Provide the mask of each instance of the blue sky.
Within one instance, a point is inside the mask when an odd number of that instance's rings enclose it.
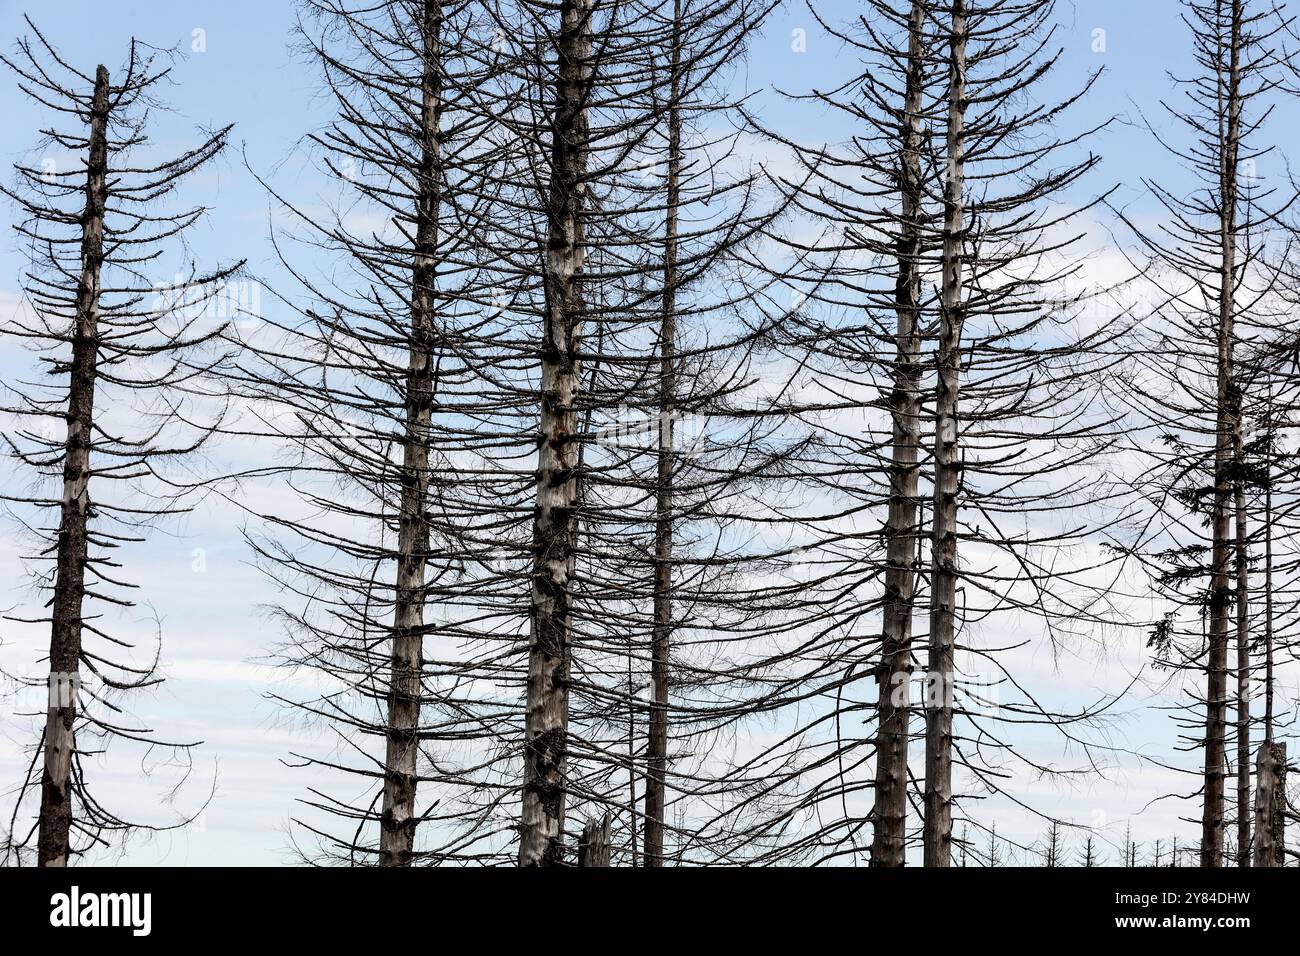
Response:
[[[195,829],[129,845],[126,859],[136,863],[274,863],[283,859],[290,798],[303,793],[307,780],[279,763],[304,733],[262,697],[270,676],[257,664],[276,636],[252,605],[268,596],[265,581],[250,567],[229,513],[211,506],[156,535],[149,547],[136,549],[131,567],[165,623],[164,662],[171,681],[141,709],[184,735],[207,741],[198,759],[198,777],[216,781],[216,795]],[[244,0],[210,3],[0,0],[0,41],[8,47],[26,28],[21,15],[27,11],[69,60],[88,72],[98,62],[116,70],[132,35],[157,47],[176,46],[187,53],[174,70],[175,85],[166,95],[174,112],[159,116],[152,133],[159,144],[180,147],[193,140],[193,127],[236,123],[231,153],[189,195],[214,209],[190,240],[199,261],[248,257],[252,271],[274,280],[276,271],[265,233],[269,201],[240,158],[293,195],[309,200],[323,185],[295,151],[299,139],[328,118],[329,103],[319,96],[314,69],[289,51],[292,3]],[[1108,73],[1074,117],[1081,127],[1116,113],[1132,118],[1135,103],[1159,123],[1158,99],[1171,91],[1164,71],[1185,69],[1188,45],[1175,0],[1062,0],[1060,42],[1067,53],[1045,93],[1072,91],[1089,71],[1103,65]],[[839,42],[821,33],[801,2],[776,12],[736,80],[756,92],[766,122],[793,139],[834,140],[848,132],[816,107],[787,104],[768,92],[774,85],[796,92],[840,83],[852,65],[840,57]],[[1154,795],[1195,784],[1171,785],[1167,773],[1134,764],[1114,780],[1042,797],[1086,824],[1120,827]],[[1089,144],[1106,160],[1075,199],[1119,181],[1123,197],[1134,198],[1156,149],[1145,131],[1121,121]],[[0,80],[0,162],[6,165],[29,154],[47,117],[3,76]],[[0,308],[14,308],[23,262],[9,228],[14,210],[0,205]],[[1170,753],[1173,731],[1166,718],[1134,710],[1124,729],[1135,744]],[[0,791],[13,783],[27,726],[10,722],[0,730]],[[104,783],[129,803],[152,810],[155,790],[141,794],[132,766],[104,767]],[[34,661],[38,633],[0,632],[0,665]],[[1082,693],[1114,682],[1106,665],[1083,661],[1062,676]],[[1163,838],[1175,827],[1176,807],[1132,818],[1138,836]],[[1008,814],[998,831],[1032,840],[1039,825],[993,800],[987,812]],[[17,557],[7,530],[0,540],[0,581],[19,581]],[[0,345],[0,375],[30,367],[30,357],[8,342]],[[830,0],[819,7],[830,20],[849,15],[859,6],[850,0]],[[0,607],[26,601],[29,592],[4,584]],[[197,808],[205,791],[191,787],[176,809]],[[807,52],[792,51],[792,30],[807,30]],[[1105,30],[1105,53],[1094,52],[1097,29]],[[1037,662],[1046,680],[1060,679],[1046,661]],[[190,52],[199,36],[205,50]]]
[[[206,200],[214,210],[193,241],[200,256],[247,256],[256,272],[271,268],[272,259],[263,228],[268,203],[260,187],[242,166],[238,150],[244,149],[254,169],[296,194],[309,194],[313,186],[293,154],[300,137],[327,119],[329,104],[319,95],[314,71],[289,50],[294,4],[245,0],[192,4],[159,2],[99,3],[88,0],[47,0],[39,4],[0,0],[0,35],[8,42],[25,30],[22,15],[27,12],[74,64],[121,65],[131,36],[158,47],[179,49],[186,57],[174,68],[175,87],[167,93],[173,114],[159,117],[153,132],[158,143],[186,142],[195,126],[234,123],[233,145]],[[1066,52],[1060,69],[1043,90],[1062,93],[1075,88],[1087,72],[1104,65],[1108,73],[1075,114],[1081,127],[1113,115],[1132,114],[1130,99],[1159,120],[1156,100],[1170,90],[1163,71],[1185,64],[1186,46],[1175,0],[1061,2],[1059,42]],[[817,108],[762,93],[775,87],[796,91],[826,87],[843,80],[846,65],[837,40],[822,33],[802,2],[787,2],[772,18],[735,81],[759,94],[763,117],[792,138],[833,139],[840,120]],[[1152,147],[1144,132],[1119,122],[1099,137],[1095,149],[1107,157],[1103,168],[1088,183],[1093,190],[1116,181],[1135,184]],[[0,154],[6,163],[28,151],[45,116],[8,81],[0,85],[0,110],[7,119]],[[0,288],[13,289],[22,264],[12,240],[0,241]],[[828,20],[851,15],[859,6],[854,0],[823,0],[818,8]],[[791,37],[795,29],[807,30],[807,52],[793,53]],[[1106,30],[1106,52],[1093,52],[1095,29]],[[205,52],[190,52],[200,30]],[[224,239],[239,236],[238,251]]]

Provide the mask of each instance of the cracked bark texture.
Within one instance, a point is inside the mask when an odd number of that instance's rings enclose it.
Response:
[[[579,356],[584,306],[581,284],[585,244],[582,216],[588,156],[586,106],[591,74],[591,0],[563,0],[560,7],[555,97],[551,125],[551,178],[548,202],[548,238],[544,264],[545,312],[541,351],[541,406],[530,603],[529,659],[526,698],[524,772],[519,859],[520,866],[554,866],[563,863],[572,582],[575,564],[576,504],[578,497],[578,444],[576,407],[581,381]]]

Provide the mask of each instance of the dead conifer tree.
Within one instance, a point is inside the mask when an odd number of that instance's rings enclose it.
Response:
[[[577,406],[581,382],[579,352],[583,330],[583,265],[586,254],[583,215],[589,149],[586,111],[594,74],[592,62],[592,5],[590,0],[562,0],[556,46],[557,65],[550,135],[550,193],[547,211],[548,233],[544,269],[546,313],[541,346],[541,402],[536,501],[533,528],[534,565],[532,575],[523,798],[519,860],[521,866],[554,865],[560,863],[564,823],[570,658],[571,580],[574,573],[578,468]]]
[[[817,264],[804,279],[808,300],[786,320],[782,345],[800,370],[802,391],[787,404],[813,435],[804,455],[784,470],[820,496],[810,508],[786,510],[793,529],[811,541],[798,550],[804,584],[798,633],[805,641],[782,665],[809,675],[783,693],[825,694],[827,711],[815,713],[764,759],[781,767],[787,811],[772,816],[788,828],[800,812],[813,819],[783,851],[818,850],[817,860],[865,854],[857,833],[873,826],[871,863],[898,866],[915,837],[897,808],[910,789],[930,791],[930,860],[952,859],[952,766],[959,765],[976,788],[998,789],[997,777],[963,737],[1000,740],[999,752],[1018,760],[1016,744],[1004,732],[1022,705],[1069,737],[1097,708],[1066,715],[1044,707],[999,658],[1009,649],[984,644],[975,628],[1013,607],[1043,623],[1043,645],[1050,648],[1114,617],[1105,597],[1085,585],[1087,559],[1066,571],[1053,555],[1069,556],[1085,536],[1074,515],[1106,504],[1112,492],[1087,493],[1063,477],[1071,468],[1094,466],[1113,444],[1113,411],[1096,402],[1115,363],[1113,321],[1078,332],[1079,294],[1063,294],[1079,267],[1062,253],[1082,236],[1069,226],[1096,198],[1058,217],[1048,211],[1098,160],[1060,160],[1082,137],[1057,136],[1053,126],[1081,95],[1023,110],[1018,105],[1054,66],[1054,7],[1046,3],[925,4],[873,3],[870,16],[828,29],[862,57],[862,69],[832,91],[799,97],[840,111],[854,123],[852,140],[836,147],[801,144],[764,130],[794,153],[801,172],[779,180],[817,231],[817,241],[782,240]],[[927,639],[937,643],[919,703],[929,730],[928,774],[907,765],[902,716],[919,708],[907,678],[919,654],[896,626],[927,610],[939,620]],[[976,566],[946,565],[938,535],[952,546],[965,539],[982,557]],[[921,129],[918,193],[908,200],[908,127]],[[941,461],[957,470],[943,480],[957,497],[951,532],[942,534]],[[875,790],[872,815],[856,814],[850,801],[860,790]],[[910,573],[915,586],[906,612],[892,588]],[[959,192],[955,182],[971,162],[978,187]],[[933,592],[947,570],[954,576],[950,603]],[[992,699],[1001,685],[1025,696],[1017,705]],[[995,549],[1017,572],[999,571],[985,549]],[[1101,530],[1114,517],[1090,515],[1090,530]],[[857,687],[873,674],[876,686],[870,700]],[[951,125],[958,160],[954,177],[947,132]],[[918,478],[914,489],[892,482],[910,471]],[[910,392],[917,404],[914,417],[899,412]],[[963,116],[978,102],[978,122],[967,128]],[[946,419],[952,454],[939,447]],[[945,639],[944,616],[961,613]],[[913,566],[899,568],[910,539]]]
[[[934,499],[932,519],[930,626],[927,671],[924,849],[925,866],[949,866],[952,823],[952,718],[957,599],[957,498],[959,487],[958,409],[962,361],[963,291],[966,247],[965,174],[968,49],[968,13],[965,0],[953,0],[947,32],[949,46],[945,164],[941,302],[939,312],[934,444]]]
[[[1236,863],[1246,866],[1250,843],[1250,695],[1252,664],[1249,503],[1260,487],[1243,434],[1247,418],[1274,376],[1242,346],[1250,337],[1272,342],[1287,310],[1274,299],[1290,238],[1281,218],[1295,200],[1254,173],[1274,150],[1260,143],[1283,72],[1282,42],[1289,22],[1277,7],[1245,0],[1185,0],[1183,17],[1190,31],[1196,69],[1192,76],[1172,78],[1183,99],[1161,103],[1188,143],[1151,131],[1170,155],[1189,164],[1198,184],[1190,194],[1178,195],[1151,176],[1144,181],[1164,216],[1159,230],[1139,227],[1125,211],[1119,215],[1140,241],[1135,263],[1149,288],[1153,311],[1146,321],[1148,374],[1133,379],[1135,402],[1147,421],[1135,431],[1137,447],[1156,461],[1148,477],[1135,483],[1159,519],[1138,547],[1172,608],[1152,631],[1150,642],[1162,666],[1204,676],[1203,690],[1192,692],[1204,709],[1203,721],[1185,723],[1189,746],[1203,748],[1200,862],[1205,868],[1223,865],[1230,744],[1236,735]],[[1227,709],[1235,697],[1236,721],[1230,724]],[[1192,610],[1195,619],[1183,621],[1184,608]],[[1235,632],[1236,657],[1229,661]]]
[[[745,328],[712,334],[707,322],[714,313],[729,319],[749,288],[723,277],[771,215],[750,210],[753,175],[730,176],[722,166],[733,156],[728,137],[686,141],[692,126],[732,108],[710,85],[742,50],[767,5],[708,1],[663,10],[650,3],[566,4],[561,11],[532,1],[500,5],[501,27],[511,40],[499,99],[484,101],[517,146],[520,172],[507,204],[517,215],[496,250],[523,279],[539,321],[538,340],[516,339],[520,352],[534,355],[539,416],[529,433],[539,458],[530,510],[533,557],[527,612],[529,673],[526,686],[520,865],[570,865],[574,845],[565,846],[563,821],[574,800],[618,813],[613,855],[661,863],[668,804],[672,635],[683,624],[676,607],[737,606],[736,596],[717,590],[715,578],[732,566],[721,556],[688,557],[691,524],[733,521],[727,488],[745,468],[694,466],[699,454],[682,455],[676,423],[684,416],[737,420],[721,407],[740,386],[731,353],[744,350]],[[723,455],[750,444],[733,434],[700,444]],[[681,734],[691,736],[707,718],[701,709]],[[703,674],[689,682],[707,688]]]
[[[1087,134],[1058,135],[1056,123],[1094,84],[1095,72],[1070,96],[1022,111],[1015,104],[1056,67],[1062,52],[1053,48],[1055,4],[1048,0],[982,3],[953,0],[935,18],[947,59],[946,110],[934,381],[929,636],[925,699],[926,717],[923,854],[926,866],[951,865],[954,762],[988,787],[991,779],[966,750],[955,717],[975,735],[1003,738],[994,728],[1013,708],[983,702],[981,686],[995,686],[1001,678],[979,679],[958,666],[957,652],[972,656],[1016,684],[1041,719],[1058,726],[1105,710],[1105,703],[1068,717],[1043,706],[1007,672],[994,653],[981,650],[966,636],[984,614],[991,593],[1038,618],[1048,647],[1119,618],[1104,593],[1082,582],[1084,567],[1110,564],[1110,557],[1053,570],[1044,556],[1069,553],[1086,532],[1098,534],[1118,520],[1110,492],[1099,487],[1079,496],[1068,482],[1041,484],[1044,478],[1105,463],[1116,443],[1116,413],[1104,399],[1117,359],[1112,347],[1123,328],[1113,317],[1081,330],[1076,324],[1084,294],[1068,291],[1076,281],[1080,262],[1063,254],[1083,238],[1075,220],[1104,197],[1083,198],[1061,215],[1046,212],[1054,198],[1064,196],[1099,161],[1096,153],[1066,160],[1062,155]],[[1032,591],[961,561],[959,542],[999,549],[1032,584]],[[1026,525],[1019,535],[1003,524],[1008,511]],[[1056,524],[1030,531],[1029,520]],[[1020,479],[1035,472],[1038,485]]]
[[[159,683],[157,651],[142,658],[129,637],[113,636],[112,609],[135,607],[130,584],[118,577],[116,553],[141,539],[139,529],[162,517],[183,512],[193,480],[177,464],[204,444],[224,410],[211,373],[226,359],[217,344],[226,325],[207,309],[239,266],[177,274],[173,280],[154,275],[206,209],[167,206],[184,182],[214,161],[225,147],[230,126],[210,133],[180,156],[159,155],[149,143],[147,121],[158,85],[166,81],[172,68],[134,42],[116,75],[101,64],[91,76],[68,64],[28,19],[34,38],[21,38],[15,54],[2,57],[26,95],[56,112],[69,126],[45,131],[47,149],[73,152],[78,168],[16,164],[18,184],[3,190],[21,212],[16,229],[29,253],[26,293],[33,317],[18,316],[4,331],[37,349],[53,382],[6,385],[6,411],[22,424],[4,436],[10,455],[56,491],[31,497],[4,496],[10,506],[58,515],[55,528],[24,520],[44,543],[38,560],[52,565],[40,582],[49,592],[49,617],[20,620],[50,624],[48,703],[38,755],[41,767],[37,863],[63,867],[114,832],[148,827],[120,817],[93,797],[84,754],[102,751],[114,739],[171,748],[183,757],[195,743],[163,741],[121,713],[123,694]],[[32,784],[30,770],[18,793],[15,816]],[[13,833],[10,851],[21,851],[31,840]],[[66,422],[63,435],[39,426]]]
[[[650,867],[662,866],[668,735],[668,703],[672,625],[672,582],[674,483],[673,443],[676,385],[676,297],[681,168],[682,164],[681,70],[682,66],[682,0],[673,0],[669,56],[668,125],[663,293],[663,311],[660,330],[659,413],[654,561],[654,581],[650,720],[647,742],[643,865]]]
[[[302,507],[252,513],[258,525],[246,535],[260,564],[288,597],[271,610],[286,632],[279,658],[291,672],[310,671],[324,689],[308,697],[278,689],[273,696],[334,732],[345,755],[296,755],[303,763],[339,772],[347,792],[312,791],[297,822],[316,846],[295,842],[304,859],[387,866],[484,859],[505,825],[473,803],[482,791],[499,800],[491,755],[510,734],[500,708],[465,691],[478,680],[513,688],[514,674],[497,656],[494,615],[508,616],[517,519],[507,506],[523,479],[485,460],[500,441],[498,419],[515,419],[505,358],[494,349],[514,290],[489,249],[490,211],[507,177],[491,120],[479,106],[483,85],[499,74],[492,57],[496,21],[487,10],[429,0],[357,4],[342,0],[306,0],[297,33],[337,110],[333,121],[307,138],[312,158],[340,191],[332,207],[313,209],[262,179],[290,225],[273,236],[283,264],[298,290],[276,289],[277,305],[246,340],[236,382],[252,410],[239,427],[243,434],[273,441],[288,458],[247,478],[282,478]],[[321,272],[311,257],[323,249],[341,267]],[[359,798],[350,783],[360,780],[372,791]]]

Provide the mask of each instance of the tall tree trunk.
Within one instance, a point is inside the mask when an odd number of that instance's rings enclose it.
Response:
[[[519,862],[521,866],[561,865],[565,804],[571,609],[571,583],[575,562],[576,503],[578,491],[576,404],[580,389],[579,347],[584,307],[581,285],[584,251],[582,211],[588,153],[586,107],[590,72],[592,0],[561,0],[555,101],[552,120],[552,162],[544,272],[546,307],[541,351],[541,407],[537,486],[534,519],[529,662],[525,725],[525,762]]]
[[[681,121],[679,112],[681,55],[681,0],[674,0],[668,126],[668,160],[666,180],[666,226],[663,279],[664,285],[660,334],[659,418],[657,466],[652,655],[652,697],[648,740],[643,863],[648,867],[662,867],[667,761],[669,669],[672,627],[672,575],[674,487],[673,418],[675,407],[676,377],[675,366],[677,251],[681,134]]]
[[[958,408],[961,368],[961,341],[963,320],[964,132],[966,84],[967,11],[965,0],[953,0],[951,11],[948,104],[946,146],[948,169],[945,190],[945,215],[942,256],[942,299],[937,360],[936,430],[934,446],[935,489],[932,540],[931,602],[927,684],[923,856],[926,867],[949,867],[951,859],[952,801],[952,744],[957,564],[957,501],[960,466]]]
[[[407,375],[393,640],[391,655],[388,727],[380,841],[380,863],[386,867],[410,864],[417,820],[414,812],[421,701],[425,583],[428,546],[429,435],[433,400],[434,283],[441,182],[440,147],[442,11],[439,0],[425,0],[422,26],[424,53],[421,126],[423,135],[418,183],[411,297],[411,334]]]
[[[1248,563],[1248,532],[1244,480],[1244,444],[1242,430],[1241,400],[1238,395],[1236,420],[1234,426],[1234,460],[1236,467],[1234,487],[1236,586],[1236,687],[1237,747],[1237,863],[1240,868],[1250,866],[1251,830],[1250,778],[1251,773],[1250,694],[1249,572]]]
[[[44,733],[44,759],[38,841],[38,865],[50,867],[67,866],[72,815],[72,768],[81,646],[82,608],[85,595],[85,569],[88,558],[87,524],[92,512],[88,488],[98,350],[98,322],[105,211],[107,196],[107,127],[109,111],[109,74],[102,64],[97,69],[90,119],[85,208],[82,216],[81,271],[76,296],[64,455],[62,500],[56,554],[56,574],[52,605],[52,628],[49,661],[50,702]]]
[[[1273,522],[1272,459],[1274,443],[1272,397],[1270,388],[1266,413],[1268,433],[1265,466],[1264,561],[1264,600],[1265,702],[1264,729],[1265,741],[1272,743],[1273,737],[1274,697],[1273,562]]]
[[[1233,414],[1233,365],[1234,285],[1236,269],[1237,158],[1240,120],[1239,65],[1242,11],[1241,0],[1232,0],[1228,73],[1226,77],[1220,139],[1220,257],[1217,347],[1216,443],[1214,465],[1214,499],[1212,523],[1212,563],[1209,602],[1210,626],[1207,672],[1205,755],[1201,859],[1202,867],[1222,866],[1226,748],[1227,660],[1230,604],[1229,541]]]
[[[923,34],[927,7],[923,0],[913,0],[909,21],[908,64],[901,129],[900,170],[901,213],[897,249],[898,270],[895,295],[896,325],[896,354],[891,401],[892,421],[892,455],[889,509],[885,532],[887,555],[883,609],[882,663],[879,670],[875,797],[872,817],[874,826],[870,865],[885,867],[904,866],[905,856],[913,602],[918,528],[917,519],[918,463],[920,438],[920,350],[919,317],[921,289],[921,215],[922,189],[920,161],[923,66]]]

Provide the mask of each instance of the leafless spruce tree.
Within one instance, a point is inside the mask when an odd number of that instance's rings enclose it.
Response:
[[[701,712],[670,732],[669,687],[707,683],[704,674],[674,669],[671,638],[693,616],[741,603],[716,584],[737,561],[697,557],[697,528],[733,521],[730,487],[760,466],[723,460],[755,445],[743,411],[724,407],[745,382],[743,356],[754,336],[739,322],[712,334],[707,323],[736,309],[747,291],[743,250],[775,215],[751,202],[753,175],[728,173],[732,136],[713,142],[703,122],[731,108],[715,89],[716,78],[738,58],[766,8],[761,4],[693,2],[665,10],[638,2],[565,7],[557,24],[552,10],[526,3],[501,8],[508,35],[524,38],[512,48],[511,79],[529,110],[495,110],[530,159],[532,173],[515,202],[532,217],[521,226],[509,264],[539,291],[541,435],[534,522],[521,865],[571,863],[563,838],[566,807],[577,800],[619,815],[612,846],[616,859],[663,863],[670,740],[689,739],[710,722]],[[689,455],[680,455],[682,417],[730,429],[724,438],[697,436]]]
[[[1073,714],[1043,705],[1000,659],[1001,650],[973,648],[966,633],[1000,606],[1012,605],[1035,617],[1053,654],[1120,619],[1106,591],[1084,581],[1112,558],[1083,556],[1075,548],[1087,535],[1102,535],[1120,516],[1103,484],[1080,490],[1062,477],[1081,468],[1102,477],[1116,440],[1115,414],[1104,398],[1119,358],[1120,320],[1085,321],[1088,293],[1077,290],[1079,261],[1072,253],[1085,233],[1078,221],[1101,200],[1071,191],[1098,161],[1097,154],[1068,155],[1096,129],[1056,133],[1069,110],[1091,88],[1095,73],[1067,98],[1020,107],[1057,64],[1055,5],[1050,2],[954,2],[937,17],[947,62],[942,231],[935,361],[929,646],[927,664],[924,859],[927,866],[950,866],[954,761],[984,786],[997,790],[991,770],[980,767],[962,741],[1000,740],[1007,758],[1021,758],[999,727],[1025,709],[1083,748],[1095,773],[1096,751],[1076,733],[1113,702],[1089,703]],[[1007,683],[1022,700],[981,701],[980,680],[964,677],[953,656],[963,649],[997,674],[984,685]],[[977,553],[991,546],[1017,572],[991,574],[958,553],[961,541]],[[970,729],[963,734],[953,728],[955,715]],[[1052,206],[1069,195],[1064,210]]]
[[[269,470],[287,481],[305,510],[258,512],[249,539],[262,566],[293,600],[272,608],[288,638],[279,656],[292,672],[314,671],[325,689],[309,695],[275,695],[336,732],[342,755],[301,755],[301,761],[371,783],[371,800],[313,791],[300,824],[318,840],[315,848],[299,846],[306,858],[392,866],[474,859],[506,823],[476,806],[467,823],[458,803],[468,792],[506,793],[492,786],[490,754],[508,734],[473,687],[509,672],[498,643],[484,637],[501,606],[493,594],[510,583],[510,522],[495,519],[483,501],[518,493],[521,476],[484,464],[489,449],[503,440],[493,422],[514,415],[509,385],[494,381],[490,366],[511,360],[491,351],[507,322],[509,284],[489,251],[489,215],[506,175],[502,149],[475,97],[499,71],[492,58],[496,20],[474,6],[427,0],[363,4],[324,0],[303,3],[298,36],[338,108],[335,121],[307,138],[308,151],[339,187],[338,203],[326,212],[291,199],[264,180],[290,225],[276,246],[299,289],[279,291],[280,310],[267,316],[246,347],[238,379],[250,410],[241,429],[280,442],[286,457]],[[317,272],[305,252],[330,252],[343,268]]]
[[[272,609],[286,627],[285,663],[326,677],[325,693],[288,699],[303,713],[333,725],[345,755],[302,759],[381,784],[371,804],[316,792],[307,808],[346,821],[349,833],[300,819],[320,842],[307,856],[387,863],[481,861],[571,866],[577,844],[563,840],[566,806],[578,800],[590,817],[611,813],[611,853],[634,861],[645,815],[645,860],[662,861],[670,604],[656,581],[682,565],[674,553],[691,521],[726,522],[731,471],[703,469],[686,481],[671,424],[680,414],[715,415],[741,382],[747,325],[676,348],[683,328],[735,309],[750,288],[740,279],[718,293],[715,277],[750,267],[736,254],[772,217],[751,210],[752,176],[719,175],[732,152],[709,141],[682,145],[693,120],[729,109],[711,86],[762,17],[749,4],[685,3],[670,14],[639,4],[499,4],[475,6],[396,2],[370,6],[308,3],[301,33],[339,107],[339,120],[310,141],[343,190],[340,206],[325,216],[274,191],[306,249],[325,248],[347,267],[319,276],[284,253],[300,291],[281,293],[282,315],[269,315],[239,374],[252,411],[245,433],[280,439],[289,457],[275,468],[309,508],[299,515],[259,512],[251,540],[262,562],[295,602]],[[695,604],[718,574],[691,564],[673,597]],[[624,431],[628,411],[652,410],[649,445]],[[684,231],[675,222],[682,211],[702,210]],[[644,782],[646,809],[633,798]],[[644,671],[658,690],[644,694]]]
[[[841,150],[781,140],[797,155],[809,181],[782,183],[824,232],[819,243],[789,245],[828,264],[808,274],[809,301],[788,344],[819,377],[795,405],[819,439],[798,480],[823,487],[844,509],[800,517],[820,540],[800,559],[821,569],[821,605],[804,617],[809,630],[835,620],[843,628],[844,671],[829,689],[837,736],[825,744],[830,781],[804,769],[800,807],[833,802],[841,812],[805,838],[826,843],[823,859],[860,853],[846,801],[862,786],[851,774],[874,756],[872,864],[900,866],[906,856],[908,791],[925,790],[923,855],[930,866],[951,860],[954,761],[982,788],[997,792],[1005,766],[994,769],[980,755],[1020,759],[1004,729],[1029,712],[1073,742],[1106,703],[1067,713],[1042,705],[1002,659],[1017,647],[979,646],[974,628],[1012,608],[1041,622],[1048,648],[1079,640],[1118,617],[1106,596],[1084,582],[1096,560],[1075,557],[1088,531],[1101,534],[1116,519],[1106,491],[1071,487],[1069,469],[1101,465],[1114,442],[1114,411],[1096,402],[1116,363],[1118,322],[1104,319],[1085,329],[1078,320],[1087,304],[1068,253],[1084,231],[1072,225],[1098,200],[1084,196],[1069,212],[1048,211],[1097,161],[1065,157],[1090,130],[1063,139],[1052,131],[1078,97],[1022,110],[1060,56],[1052,44],[1055,8],[1045,3],[939,4],[872,3],[870,14],[832,32],[857,50],[864,68],[838,90],[808,97],[850,116],[858,132]],[[929,662],[921,694],[928,739],[925,776],[908,767],[908,713],[914,709],[912,622],[928,610]],[[841,720],[874,711],[874,727],[865,741],[842,739]],[[856,681],[877,674],[875,701],[854,699]],[[954,550],[965,540],[981,560],[965,567]],[[811,760],[811,721],[796,745]],[[1017,572],[998,573],[990,554],[999,553]],[[997,746],[965,752],[964,736]],[[998,701],[1002,686],[1018,699]]]
[[[1173,607],[1154,628],[1150,642],[1166,667],[1204,674],[1202,733],[1187,740],[1190,747],[1203,749],[1200,865],[1214,867],[1223,865],[1230,741],[1236,735],[1236,863],[1248,866],[1250,835],[1252,625],[1250,564],[1252,503],[1271,481],[1260,482],[1245,436],[1247,421],[1271,387],[1278,324],[1287,320],[1276,295],[1291,238],[1284,220],[1295,195],[1256,175],[1274,152],[1264,142],[1271,103],[1287,73],[1282,49],[1289,22],[1276,6],[1243,0],[1192,0],[1183,5],[1197,72],[1173,80],[1182,97],[1162,105],[1187,142],[1160,137],[1168,153],[1193,169],[1199,186],[1186,196],[1177,194],[1152,177],[1145,182],[1165,216],[1159,231],[1141,228],[1120,212],[1140,242],[1139,268],[1152,294],[1144,375],[1134,376],[1136,401],[1148,423],[1135,431],[1138,446],[1154,459],[1149,480],[1139,483],[1154,515],[1138,547]],[[1229,702],[1235,702],[1236,722],[1228,723]]]
[[[181,463],[207,441],[224,408],[211,374],[226,358],[219,344],[225,323],[208,309],[239,265],[162,280],[159,273],[205,208],[174,205],[175,194],[193,174],[208,167],[225,148],[230,126],[204,135],[197,145],[176,157],[159,153],[148,139],[149,111],[170,70],[165,58],[134,42],[115,76],[102,64],[90,75],[67,63],[29,20],[32,37],[20,38],[15,53],[0,58],[17,76],[21,91],[54,113],[59,125],[43,131],[46,157],[72,153],[75,166],[16,164],[17,184],[3,189],[21,213],[16,228],[30,259],[25,292],[31,315],[18,314],[4,331],[36,349],[48,379],[39,383],[6,383],[5,411],[16,423],[3,434],[7,451],[32,475],[32,493],[3,497],[38,543],[38,584],[49,593],[48,616],[16,620],[51,625],[48,680],[49,704],[33,763],[18,792],[6,857],[31,845],[17,824],[39,760],[41,784],[36,846],[39,866],[62,866],[118,833],[145,826],[124,819],[94,798],[84,758],[120,739],[173,750],[184,760],[194,741],[167,741],[125,714],[124,694],[158,684],[159,651],[139,653],[133,637],[113,633],[112,610],[137,606],[116,555],[142,539],[141,530],[159,518],[183,512],[195,481]]]

